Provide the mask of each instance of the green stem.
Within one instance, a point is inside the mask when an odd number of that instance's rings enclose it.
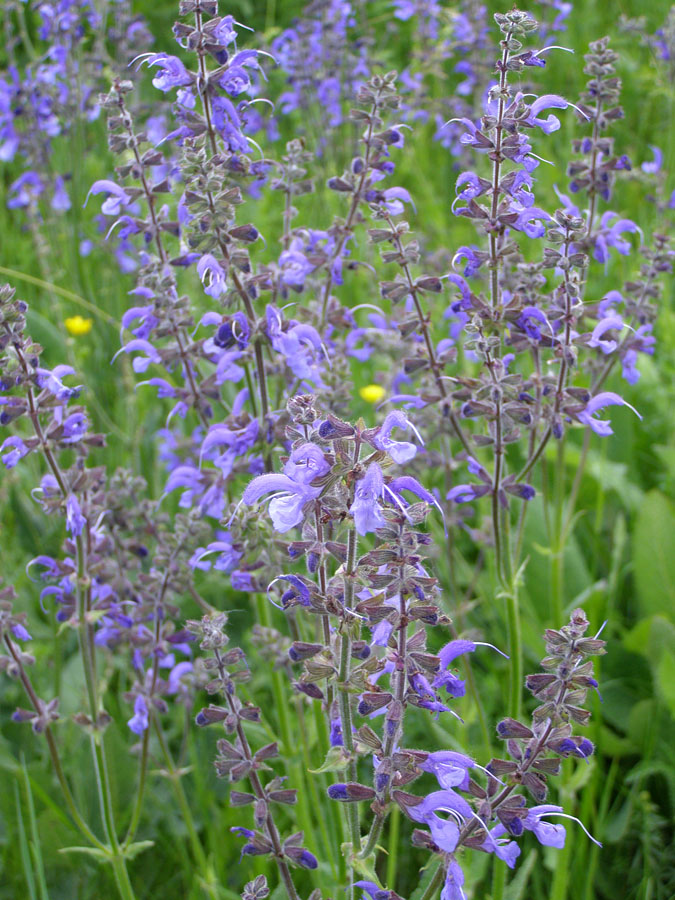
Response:
[[[521,710],[522,684],[523,675],[522,652],[522,642],[517,585],[513,583],[510,589],[506,593],[506,606],[508,629],[510,664],[509,715],[515,719],[519,719]]]
[[[115,827],[111,794],[102,735],[97,728],[99,705],[97,693],[97,676],[94,652],[93,627],[87,618],[91,605],[91,584],[87,568],[87,542],[80,533],[75,540],[77,573],[75,584],[78,640],[82,659],[91,722],[94,733],[91,738],[92,754],[103,823],[115,867],[125,869],[125,878],[117,881],[124,900],[133,895],[126,873],[126,862],[121,854]],[[64,500],[69,496],[70,488],[43,430],[39,416],[39,410],[32,387],[28,387],[27,393],[28,413],[45,460],[57,483]],[[30,371],[21,346],[15,342],[15,352],[23,370],[29,377]],[[86,535],[89,540],[90,533],[87,525]]]
[[[228,688],[228,677],[220,651],[215,647],[214,654],[217,663],[226,702],[231,712],[236,719],[235,731],[239,742],[239,748],[246,759],[251,765],[248,776],[252,790],[258,800],[263,800],[267,803],[265,791],[257,771],[253,764],[253,754],[245,732],[232,694]],[[268,804],[264,822],[265,832],[273,848],[273,856],[289,900],[299,900],[299,896],[295,887],[289,867],[284,854],[279,832]]]
[[[552,621],[557,628],[562,621],[564,582],[564,568],[563,525],[565,474],[565,441],[563,437],[558,441],[554,489],[554,504],[551,567]]]
[[[99,850],[107,850],[106,846],[96,836],[81,816],[67,781],[60,758],[55,740],[49,728],[44,731],[52,764],[72,819],[82,834]],[[13,644],[6,633],[3,639],[18,669],[19,677],[32,705],[36,712],[40,713],[40,702]]]
[[[120,896],[125,900],[135,900],[135,895],[128,874],[124,857],[119,854],[114,854],[111,859],[115,879]]]
[[[343,620],[340,641],[340,659],[338,677],[338,700],[343,740],[348,759],[345,775],[348,781],[358,781],[357,766],[353,737],[349,685],[351,657],[351,622]],[[358,540],[357,532],[352,522],[347,537],[347,556],[344,572],[344,605],[347,610],[351,611],[354,601],[354,586]],[[358,803],[347,803],[345,811],[349,830],[353,854],[359,853],[361,846]],[[354,446],[353,464],[357,467],[360,453],[360,440],[357,436]],[[353,898],[354,890],[353,867],[350,867],[350,886],[349,895]]]
[[[136,788],[136,797],[132,814],[125,838],[123,842],[123,847],[128,847],[133,840],[136,834],[140,820],[147,776],[147,772],[149,741],[149,729],[145,729],[143,736],[139,769],[139,779]]]
[[[492,900],[503,900],[506,881],[506,868],[503,862],[495,856],[493,860],[492,887]]]
[[[432,900],[435,896],[445,878],[445,862],[440,862],[434,875],[430,881],[420,899],[421,900]]]
[[[346,776],[349,781],[357,781],[357,767],[354,752],[350,699],[350,695],[346,687],[349,676],[351,649],[351,641],[347,626],[341,637],[341,647],[339,672],[338,699],[344,745],[349,758],[346,770]],[[358,819],[358,805],[354,803],[345,804],[353,851],[356,854],[360,848],[360,837]],[[356,533],[352,529],[350,536]]]
[[[273,667],[272,672],[272,686],[276,707],[279,717],[282,746],[280,755],[288,761],[288,769],[292,783],[298,790],[298,819],[310,845],[309,849],[314,850],[316,847],[309,809],[304,773],[296,758],[297,739],[293,738],[288,708],[289,700],[284,689],[284,679],[281,671]],[[259,621],[263,626],[268,628],[272,627],[272,622],[269,604],[263,595],[258,595],[256,599]]]
[[[166,769],[180,808],[183,822],[186,826],[194,858],[200,868],[206,873],[207,861],[204,849],[199,838],[190,807],[182,783],[181,778],[176,769],[174,761],[159,722],[153,713],[153,724],[160,746]]]
[[[389,819],[389,830],[388,853],[386,871],[386,885],[391,886],[395,883],[396,879],[398,860],[400,821],[401,815],[399,806],[394,804]]]

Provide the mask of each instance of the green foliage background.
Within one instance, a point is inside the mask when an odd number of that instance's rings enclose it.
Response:
[[[642,362],[643,378],[632,387],[620,382],[621,394],[641,411],[643,421],[617,413],[613,438],[593,439],[572,530],[563,555],[566,612],[582,603],[596,628],[607,618],[608,654],[598,667],[603,702],[595,698],[589,733],[599,751],[588,765],[570,760],[552,793],[605,844],[600,851],[572,824],[562,853],[525,841],[518,868],[507,883],[506,900],[637,898],[666,900],[675,895],[675,864],[670,851],[675,790],[672,749],[675,744],[675,543],[673,413],[675,325],[668,282],[656,331],[656,357]],[[156,497],[162,485],[153,436],[166,414],[142,389],[137,392],[127,359],[111,368],[110,360],[119,345],[118,326],[133,276],[121,276],[112,257],[99,247],[86,259],[77,253],[80,236],[94,236],[93,209],[81,209],[89,184],[112,173],[103,118],[58,144],[56,166],[72,169],[77,203],[47,234],[47,255],[40,262],[23,218],[7,210],[3,192],[17,174],[10,165],[0,169],[0,279],[12,281],[31,306],[30,331],[44,346],[48,365],[69,361],[81,372],[95,426],[108,434],[108,448],[96,457],[110,466],[127,465],[145,474]],[[21,700],[19,685],[4,678],[0,683],[0,898],[96,899],[112,896],[111,880],[92,858],[60,849],[79,842],[61,804],[42,743],[8,718]],[[203,898],[203,879],[222,885],[209,895],[235,899],[242,884],[265,866],[249,859],[239,862],[240,843],[229,834],[231,824],[248,824],[248,812],[227,809],[226,788],[212,773],[215,735],[198,731],[177,712],[168,731],[176,754],[183,747],[187,772],[181,781],[206,853],[199,867],[192,860],[188,829],[159,756],[154,763],[140,836],[156,843],[130,865],[139,898]],[[617,149],[638,163],[650,157],[649,144],[663,148],[668,169],[674,170],[673,85],[648,48],[616,27],[619,15],[645,15],[650,33],[664,21],[668,3],[577,1],[562,42],[576,54],[552,54],[546,70],[535,70],[541,93],[561,93],[574,101],[584,86],[582,57],[589,41],[609,33],[621,55],[625,120],[614,129]],[[3,577],[16,583],[35,636],[36,680],[44,694],[62,693],[63,720],[55,727],[82,806],[96,818],[86,742],[67,716],[79,708],[83,681],[74,644],[57,638],[51,617],[39,610],[38,589],[25,575],[25,563],[38,552],[57,553],[62,535],[60,523],[46,520],[29,496],[40,472],[33,459],[0,477]],[[450,156],[423,126],[406,139],[395,181],[411,190],[418,209],[412,223],[429,251],[458,247],[472,232],[449,213],[455,177]],[[502,602],[493,595],[490,567],[477,571],[475,551],[460,540],[454,565],[440,553],[438,564],[457,629],[474,627],[498,645],[507,629]],[[527,672],[534,668],[543,651],[540,635],[552,622],[550,544],[543,505],[536,499],[526,534],[529,558],[522,600]],[[110,728],[111,776],[121,823],[135,791],[135,770],[129,762],[125,671],[111,660],[103,674],[108,685],[107,706],[119,725]],[[281,737],[308,799],[298,809],[299,828],[313,807],[303,746],[286,729],[267,670],[253,649],[251,694],[267,699],[268,729]],[[420,745],[481,751],[484,741],[475,706],[468,695],[456,705],[465,722],[418,720]],[[571,137],[580,133],[571,114],[547,143],[544,155],[555,164],[539,168],[537,195],[545,209],[553,206],[552,184],[565,191],[564,161]],[[299,2],[234,2],[225,10],[269,37],[301,12]],[[490,729],[503,711],[505,666],[494,659],[476,654],[474,671]],[[648,236],[656,225],[654,206],[644,201],[645,187],[638,177],[620,186],[611,208],[637,221]],[[281,218],[281,194],[253,203],[247,215],[268,238],[268,249],[256,249],[258,261],[273,255]],[[389,870],[397,873],[396,890],[415,900],[421,857],[392,840]],[[247,600],[206,577],[204,592],[214,604],[232,610],[233,626],[243,633],[254,619]],[[172,50],[173,4],[136,0],[135,7],[149,18],[158,49]],[[614,257],[604,272],[596,265],[588,297],[597,298],[633,275],[637,260]],[[340,202],[322,190],[302,200],[298,222],[327,227]],[[468,897],[489,898],[492,892],[488,857],[473,853],[467,876]],[[355,136],[345,127],[344,140],[318,163],[317,184],[342,168]],[[323,861],[311,886],[329,886],[337,859],[325,857],[322,832],[309,825],[309,846]],[[387,361],[376,358],[354,369],[354,412],[373,417],[355,389],[377,379],[377,369]],[[404,68],[411,46],[404,41],[381,45],[380,56],[386,68]],[[350,275],[354,302],[377,302],[374,281],[365,271]],[[389,3],[359,4],[359,15],[378,31],[387,30]],[[94,329],[84,338],[71,338],[62,320],[77,313],[94,317]],[[568,452],[567,487],[573,481],[580,448]],[[451,76],[433,87],[440,94],[454,86]],[[281,85],[272,73],[268,94],[273,100]],[[199,284],[186,278],[185,288],[201,299]],[[292,119],[284,124],[286,139],[301,124]],[[314,768],[321,762],[313,745],[308,758]]]

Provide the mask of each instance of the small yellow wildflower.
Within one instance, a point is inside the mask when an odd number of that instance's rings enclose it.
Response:
[[[66,318],[64,323],[68,332],[72,335],[77,337],[86,335],[92,330],[93,320],[89,318],[85,318],[78,314],[72,317]]]
[[[362,399],[369,403],[374,404],[382,400],[386,393],[385,389],[381,385],[373,384],[372,384],[359,388],[359,394]]]

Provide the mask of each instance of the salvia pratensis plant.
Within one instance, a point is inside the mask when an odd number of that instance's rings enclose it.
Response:
[[[30,337],[28,308],[9,285],[0,288],[0,448],[3,466],[37,479],[30,496],[58,526],[61,551],[45,547],[26,567],[47,619],[57,622],[56,642],[76,644],[82,671],[82,704],[65,723],[60,690],[43,691],[49,659],[31,648],[28,600],[12,583],[0,586],[0,668],[24,693],[12,720],[31,729],[44,746],[73,826],[87,847],[68,848],[106,863],[122,900],[143,896],[134,861],[156,852],[147,814],[157,771],[166,776],[188,845],[186,880],[215,899],[243,889],[244,900],[336,896],[396,900],[417,886],[406,860],[420,861],[421,900],[463,900],[476,895],[477,854],[491,856],[496,899],[528,841],[562,850],[572,822],[601,846],[567,804],[549,793],[549,779],[591,762],[596,747],[583,732],[599,682],[594,660],[605,653],[602,629],[567,592],[563,562],[591,442],[614,433],[605,409],[617,406],[642,416],[615,388],[616,375],[634,387],[645,355],[653,356],[663,276],[673,270],[666,226],[648,235],[620,210],[619,178],[648,184],[657,215],[669,215],[662,150],[636,168],[622,148],[619,59],[606,37],[592,42],[585,57],[586,90],[579,99],[536,91],[571,12],[568,2],[543,3],[546,25],[519,9],[496,14],[497,49],[483,5],[394,2],[384,34],[406,34],[414,50],[402,76],[378,64],[389,57],[364,6],[318,1],[263,49],[243,45],[248,30],[214,0],[180,0],[175,53],[149,48],[147,26],[126,7],[107,31],[89,3],[40,4],[40,40],[54,43],[19,74],[19,41],[9,42],[10,72],[0,83],[0,159],[20,158],[26,170],[10,187],[10,208],[24,208],[42,241],[47,209],[68,210],[63,177],[51,171],[52,142],[80,118],[105,113],[114,171],[91,184],[86,203],[131,285],[112,372],[129,363],[139,397],[151,394],[157,497],[137,469],[106,470],[106,436],[91,428],[92,387]],[[525,676],[521,597],[529,555],[528,516],[543,494],[551,539],[551,609],[539,671]],[[452,184],[443,198],[460,238],[450,228],[438,247],[406,177],[409,136],[430,123],[451,158]],[[223,877],[193,802],[191,748],[203,733],[223,790],[207,791],[218,823],[224,805],[236,812],[215,841],[242,864]],[[82,735],[98,810],[82,803],[63,747],[67,727]],[[564,116],[575,135],[562,182],[549,191],[541,174]],[[131,808],[122,812],[111,773],[111,746],[124,743],[134,759]],[[485,712],[477,671],[498,664],[504,703],[493,722]],[[604,290],[606,268],[638,252],[642,259],[620,287]],[[353,404],[351,377],[371,362],[377,383],[357,386],[372,420]],[[127,61],[138,52],[101,95],[101,59]],[[577,470],[568,491],[566,461],[577,431],[584,435]],[[491,613],[470,612],[477,580],[485,581]],[[459,84],[451,97],[437,98],[448,67]],[[462,603],[460,563],[475,570]],[[159,105],[143,102],[146,67]],[[285,116],[303,115],[302,129],[289,135]],[[24,8],[12,6],[7,22],[26,22]],[[482,730],[474,744],[466,709]],[[265,96],[281,78],[282,96]]]

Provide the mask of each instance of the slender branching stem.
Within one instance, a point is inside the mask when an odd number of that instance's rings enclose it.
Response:
[[[352,200],[345,224],[340,228],[340,232],[330,259],[327,264],[326,271],[326,279],[323,288],[320,325],[322,331],[326,321],[333,280],[333,271],[334,265],[340,257],[345,245],[353,230],[359,206],[363,198],[363,193],[369,173],[371,158],[371,146],[378,106],[378,97],[376,96],[371,109],[368,127],[364,141],[365,147],[363,168],[361,172],[357,186],[352,194]]]
[[[84,837],[88,839],[94,847],[103,851],[107,850],[106,845],[99,840],[85,821],[78,809],[63,768],[55,739],[48,725],[44,732],[52,764],[69,811],[73,821]],[[4,634],[3,639],[16,666],[20,680],[35,712],[40,714],[42,710],[42,705],[33,687],[27,672],[15,647],[8,635]]]
[[[217,647],[214,652],[223,686],[223,693],[229,708],[235,717],[236,723],[235,728],[241,751],[251,766],[248,776],[254,795],[261,800],[266,800],[265,791],[255,768],[254,758],[233,697],[227,687],[229,678],[221,655]],[[294,884],[288,864],[284,855],[279,833],[268,804],[264,824],[265,831],[273,848],[274,858],[289,900],[300,900]]]
[[[468,440],[451,405],[446,385],[441,373],[441,368],[437,359],[429,327],[429,317],[425,314],[419,291],[412,277],[409,264],[405,258],[403,245],[392,217],[387,214],[386,219],[391,231],[391,240],[400,256],[399,264],[403,270],[416,311],[419,327],[423,337],[427,353],[429,364],[434,380],[442,398],[446,402],[444,408],[456,436],[461,443],[465,451],[470,454],[471,450]]]

